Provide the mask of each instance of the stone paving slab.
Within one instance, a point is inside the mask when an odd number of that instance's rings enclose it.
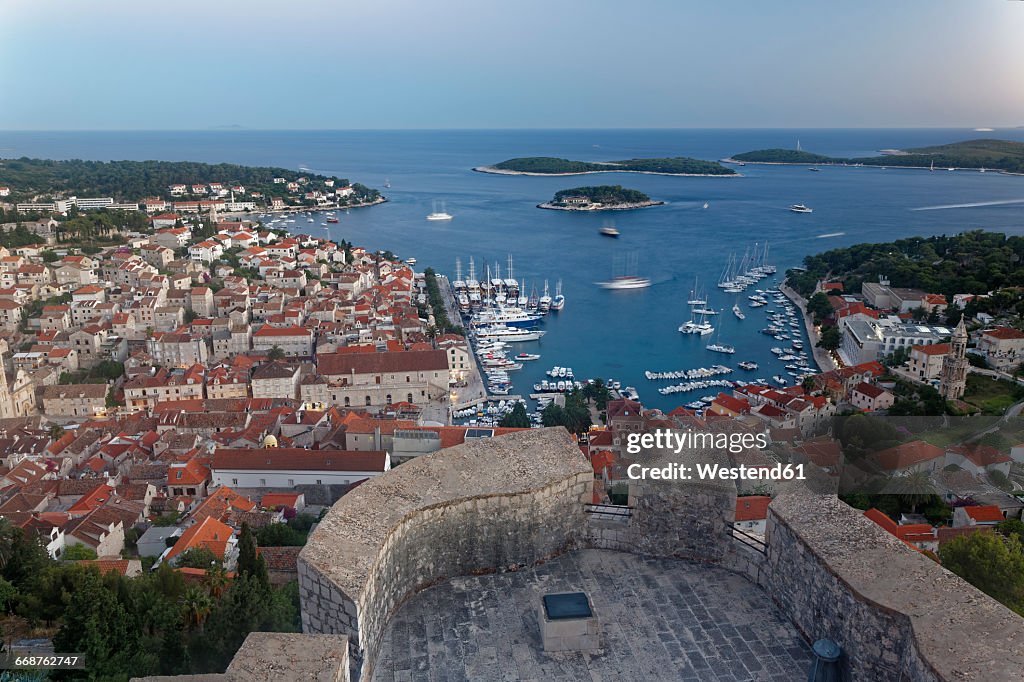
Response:
[[[418,594],[399,610],[388,625],[375,669],[374,682],[398,682],[402,680],[496,682],[551,680],[562,682],[588,682],[660,680],[690,680],[702,682],[755,682],[806,679],[811,663],[810,648],[758,587],[739,575],[718,567],[690,562],[643,558],[630,554],[599,550],[582,550],[518,572],[456,578]],[[538,623],[538,607],[542,594],[567,591],[587,591],[601,624],[601,649],[583,653],[544,653]]]

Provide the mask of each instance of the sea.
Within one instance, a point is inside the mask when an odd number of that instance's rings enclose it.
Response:
[[[680,370],[750,360],[761,365],[755,372],[736,371],[730,378],[752,380],[786,372],[769,348],[789,345],[757,332],[765,326],[765,308],[748,308],[746,294],[728,295],[715,286],[730,256],[769,245],[769,258],[780,274],[755,288],[776,286],[787,268],[800,265],[804,256],[854,244],[982,229],[1024,234],[1024,178],[990,172],[825,166],[816,174],[805,167],[745,165],[739,178],[608,174],[565,177],[502,176],[475,172],[471,168],[521,156],[548,156],[597,161],[682,155],[714,160],[762,147],[797,148],[833,156],[875,156],[880,149],[916,147],[986,137],[1024,141],[1024,128],[990,131],[935,129],[798,129],[280,131],[0,132],[0,157],[185,160],[274,166],[340,176],[383,190],[387,203],[341,213],[339,223],[329,226],[330,237],[373,249],[385,249],[454,278],[458,258],[465,273],[472,256],[479,280],[499,265],[504,278],[511,254],[515,277],[529,289],[562,285],[566,308],[545,318],[540,342],[518,344],[515,350],[542,354],[514,376],[513,394],[527,395],[553,365],[572,367],[577,378],[607,378],[635,387],[646,406],[669,410],[715,390],[663,396],[656,389],[672,382],[646,380],[644,371]],[[620,184],[665,202],[663,206],[623,212],[575,213],[537,209],[559,189],[597,184]],[[681,335],[676,328],[690,317],[687,301],[696,281],[717,311],[714,336]],[[650,289],[610,292],[595,284],[627,270],[653,280]],[[427,222],[425,218],[441,200],[454,218],[448,222]],[[299,219],[289,227],[322,237],[325,227]],[[705,350],[714,341],[736,347],[731,357]],[[618,240],[599,235],[599,228],[612,223],[622,234]],[[793,203],[805,203],[814,213],[797,215],[786,208]],[[737,300],[747,317],[741,321],[729,311]]]

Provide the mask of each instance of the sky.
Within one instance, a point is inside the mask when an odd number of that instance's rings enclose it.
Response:
[[[202,0],[0,0],[0,130],[60,130],[207,129],[233,125],[254,129],[836,127],[1003,127],[1024,125],[1024,2],[1017,0],[589,0]]]

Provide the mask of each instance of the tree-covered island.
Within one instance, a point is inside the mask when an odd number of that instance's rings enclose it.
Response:
[[[516,175],[573,175],[606,172],[628,172],[688,176],[737,176],[736,171],[717,162],[684,157],[633,159],[603,162],[576,161],[553,157],[524,157],[506,160],[489,166],[476,167],[472,170],[486,173]]]
[[[609,210],[625,210],[660,205],[665,202],[654,201],[647,195],[640,191],[624,188],[619,185],[602,185],[600,186],[580,187],[557,191],[552,200],[538,205],[539,208],[562,210],[586,211]]]
[[[892,151],[883,155],[868,157],[832,157],[793,149],[764,149],[737,154],[724,161],[729,162],[771,164],[846,165],[948,169],[982,169],[1024,175],[1024,143],[1013,141],[990,139],[978,139],[948,144]]]

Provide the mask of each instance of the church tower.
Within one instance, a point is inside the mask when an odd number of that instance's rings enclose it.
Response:
[[[968,365],[966,358],[966,352],[968,337],[963,316],[952,334],[950,344],[950,351],[943,359],[941,375],[940,392],[943,397],[948,400],[954,400],[962,397],[965,390]]]

